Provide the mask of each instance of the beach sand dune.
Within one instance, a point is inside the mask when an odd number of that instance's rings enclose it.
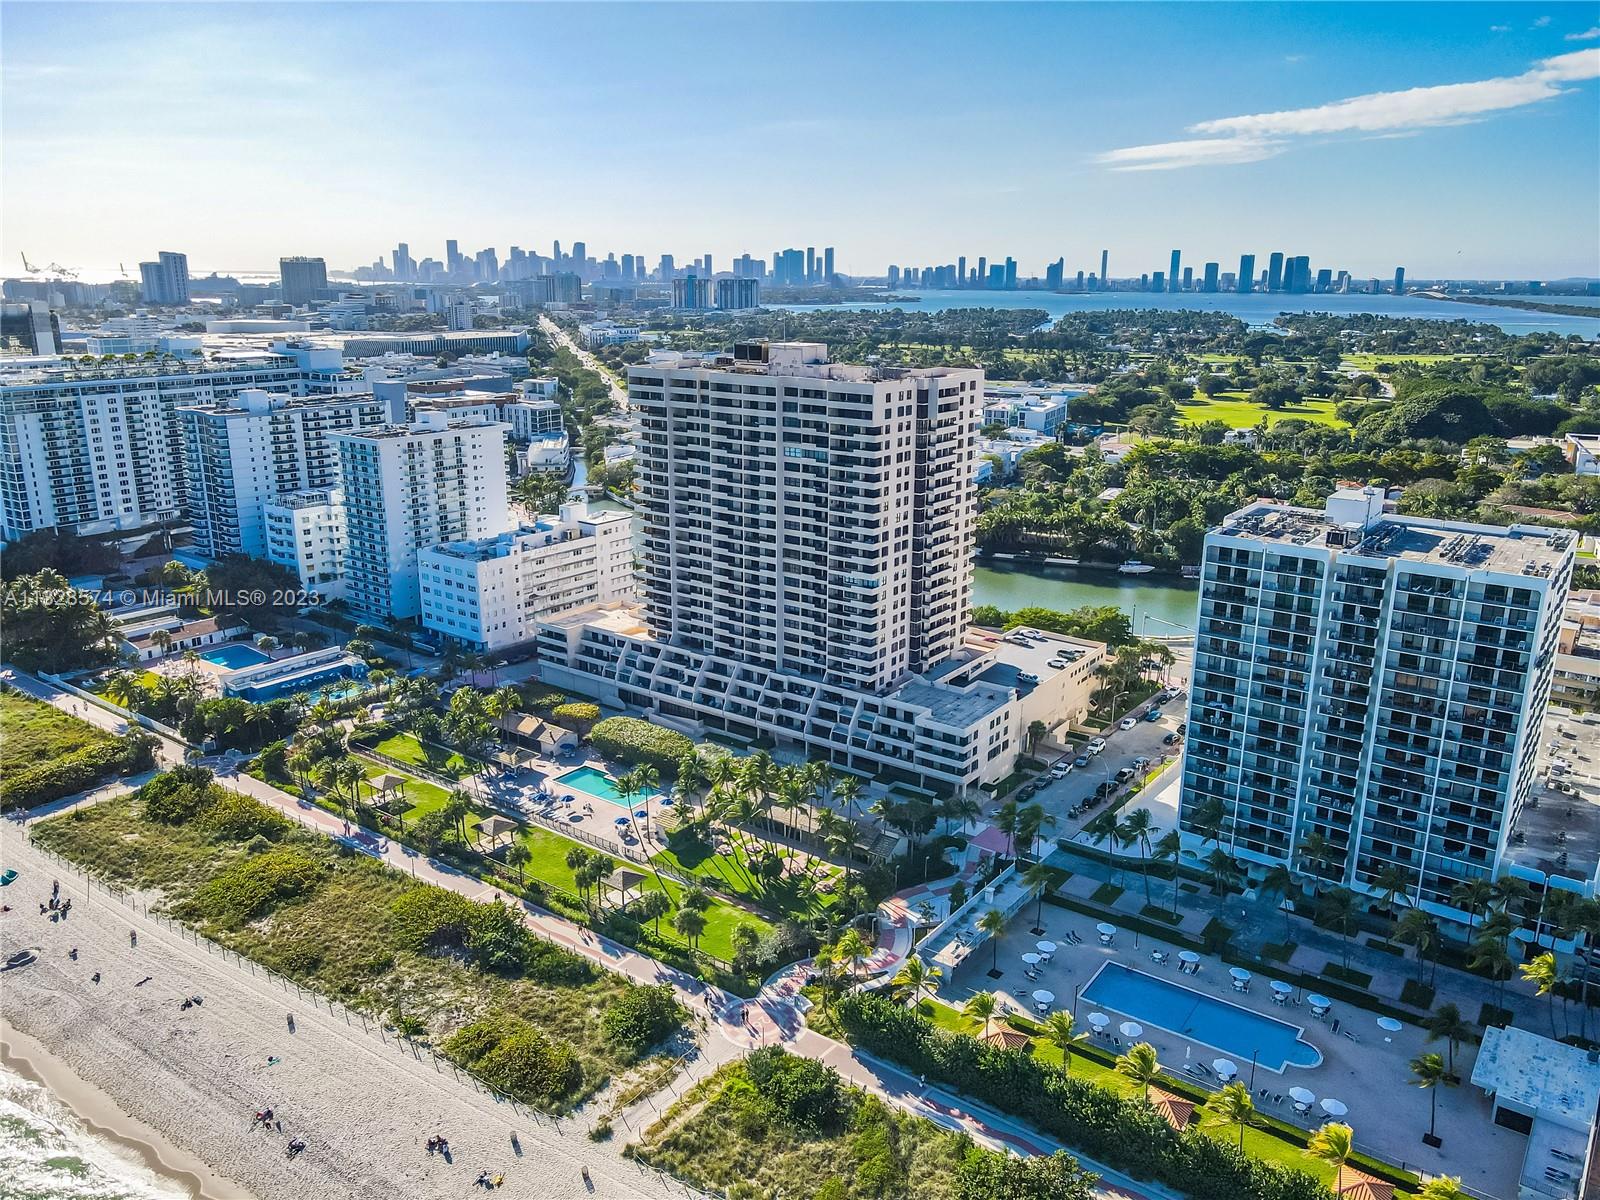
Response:
[[[318,1006],[95,890],[90,892],[7,828],[3,858],[23,874],[4,894],[13,911],[0,917],[0,959],[25,946],[39,952],[37,963],[0,975],[0,1019],[29,1037],[125,1111],[214,1168],[223,1180],[186,1179],[195,1194],[280,1200],[462,1196],[472,1194],[480,1170],[505,1177],[497,1196],[543,1200],[684,1196],[685,1187],[621,1159],[616,1144],[594,1144],[570,1121],[560,1130],[471,1088],[423,1052],[420,1058]],[[69,919],[55,923],[37,913],[56,877],[75,901]],[[424,1142],[433,1133],[449,1138],[453,1162],[425,1153]],[[282,1130],[249,1129],[255,1110],[273,1108]],[[292,1161],[284,1153],[291,1136],[306,1140],[306,1152]],[[182,998],[196,994],[204,1003],[184,1011]]]

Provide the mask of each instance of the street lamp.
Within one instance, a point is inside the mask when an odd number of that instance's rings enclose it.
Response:
[[[1254,1091],[1254,1086],[1256,1075],[1257,1062],[1259,1051],[1253,1049],[1251,1061],[1250,1087],[1252,1092]]]
[[[1079,994],[1082,984],[1081,983],[1075,983],[1074,987],[1072,1007],[1071,1011],[1075,1022],[1078,1004]]]

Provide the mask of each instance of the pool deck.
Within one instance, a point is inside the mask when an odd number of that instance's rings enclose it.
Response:
[[[1422,1030],[1409,1024],[1391,1035],[1377,1027],[1373,1014],[1336,1000],[1326,1022],[1316,1020],[1300,994],[1281,1007],[1272,1003],[1268,977],[1256,972],[1246,993],[1234,992],[1226,964],[1214,956],[1203,956],[1197,974],[1179,976],[1176,946],[1120,928],[1109,947],[1100,945],[1092,917],[1046,904],[1042,911],[1044,934],[1031,933],[1036,907],[1029,903],[998,940],[999,979],[990,979],[991,948],[984,944],[968,957],[940,989],[939,999],[958,1006],[977,991],[993,991],[1011,1010],[1035,1017],[1030,993],[1041,988],[1056,993],[1056,1007],[1072,1011],[1076,991],[1086,987],[1106,962],[1116,962],[1283,1023],[1304,1026],[1303,1038],[1323,1053],[1317,1067],[1288,1067],[1281,1073],[1258,1069],[1252,1090],[1261,1112],[1313,1129],[1325,1119],[1314,1105],[1312,1117],[1297,1117],[1286,1090],[1294,1085],[1346,1103],[1359,1150],[1426,1174],[1452,1173],[1480,1194],[1514,1200],[1527,1138],[1493,1124],[1491,1105],[1469,1082],[1478,1047],[1466,1044],[1457,1048],[1455,1067],[1463,1086],[1439,1089],[1437,1130],[1444,1143],[1437,1151],[1421,1143],[1429,1123],[1429,1094],[1412,1085],[1408,1063],[1418,1053],[1447,1051],[1443,1042],[1426,1043]],[[1162,1062],[1174,1075],[1213,1090],[1220,1086],[1214,1077],[1183,1072],[1186,1062],[1206,1065],[1222,1055],[1215,1048],[1141,1021],[1146,1027],[1141,1039],[1154,1045]],[[1028,980],[1019,957],[1043,937],[1058,944],[1052,963],[1041,964],[1039,980]],[[1091,1035],[1091,1042],[1114,1054],[1127,1047],[1117,1028],[1127,1016],[1102,1008],[1113,1019],[1104,1036]],[[1079,998],[1076,1013],[1084,1033],[1092,1032],[1085,1018],[1096,1006]],[[1250,1062],[1228,1053],[1240,1066],[1242,1083],[1250,1084]],[[1166,967],[1151,962],[1152,948],[1169,952]],[[1341,1033],[1331,1033],[1332,1019],[1341,1021]],[[1070,945],[1069,931],[1084,940]],[[1343,1035],[1347,1022],[1356,1041]]]

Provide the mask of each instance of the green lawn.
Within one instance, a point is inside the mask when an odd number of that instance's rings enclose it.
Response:
[[[529,876],[547,885],[577,896],[578,892],[572,869],[566,865],[566,854],[581,844],[537,826],[527,826],[518,835],[518,840],[533,856],[524,869]],[[772,929],[771,922],[713,897],[711,906],[705,911],[706,925],[697,947],[709,955],[728,961],[734,956],[732,933],[741,924],[751,924],[763,935]],[[683,886],[671,879],[650,874],[640,886],[641,891],[664,890],[673,902],[675,912],[683,892]],[[660,931],[663,937],[677,941],[684,940],[671,928],[670,915],[660,921]],[[642,869],[636,864],[626,864],[612,858],[613,865]]]
[[[408,775],[403,794],[408,804],[402,813],[407,820],[412,820],[443,808],[448,801],[448,792],[443,788],[429,781]],[[362,760],[367,779],[383,773],[404,774],[388,767]]]
[[[430,757],[429,750],[410,732],[400,732],[383,739],[370,747],[375,752],[414,766],[424,767],[453,778],[460,778],[474,773],[473,765],[459,754],[453,753],[446,754],[436,748]]]
[[[679,874],[705,881],[706,885],[737,896],[775,912],[791,915],[798,919],[823,913],[835,903],[843,872],[831,866],[814,873],[818,881],[835,879],[833,890],[817,894],[811,904],[803,901],[797,879],[791,878],[768,882],[754,876],[744,847],[734,842],[730,854],[720,854],[689,831],[685,830],[672,835],[667,848],[653,857],[652,861]]]
[[[1451,361],[1468,361],[1478,356],[1466,354],[1417,354],[1395,353],[1357,353],[1346,356],[1344,361],[1359,370],[1371,372],[1381,365],[1394,365],[1407,362],[1423,365]]]
[[[115,741],[112,735],[53,706],[9,691],[0,695],[0,773],[10,774],[63,758],[78,751]]]
[[[1253,428],[1265,417],[1270,425],[1291,417],[1329,426],[1342,426],[1334,412],[1335,403],[1331,400],[1309,400],[1274,411],[1250,401],[1246,392],[1228,391],[1218,393],[1209,400],[1197,393],[1192,401],[1178,407],[1179,419],[1184,422],[1195,423],[1211,420],[1222,421],[1231,428]]]

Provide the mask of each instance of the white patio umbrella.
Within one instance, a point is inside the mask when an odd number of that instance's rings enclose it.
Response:
[[[1180,961],[1190,964],[1198,964],[1200,961],[1200,955],[1194,951],[1188,950],[1184,950],[1179,952],[1178,956]]]
[[[1096,928],[1098,933],[1107,936],[1113,936],[1116,932],[1116,926],[1106,922],[1102,922],[1097,924]]]
[[[1050,954],[1054,954],[1058,948],[1056,943],[1049,940],[1042,940],[1036,943],[1036,948],[1041,955]]]
[[[1399,1020],[1386,1016],[1377,1018],[1378,1026],[1388,1032],[1398,1032],[1402,1030],[1403,1026]]]
[[[1326,1115],[1336,1118],[1346,1116],[1349,1110],[1344,1103],[1336,1099],[1326,1098],[1320,1102],[1320,1107]]]
[[[1089,1013],[1086,1019],[1096,1030],[1104,1030],[1110,1023],[1110,1017],[1103,1013],[1097,1012]]]
[[[1224,1058],[1220,1058],[1213,1061],[1212,1067],[1221,1078],[1230,1079],[1238,1075],[1238,1065],[1231,1060]]]
[[[1027,952],[1021,955],[1021,961],[1028,966],[1037,966],[1042,960],[1041,955],[1033,952]]]
[[[1283,981],[1275,980],[1271,980],[1269,984],[1270,989],[1276,992],[1284,994],[1290,993],[1294,990],[1293,986]]]
[[[1239,967],[1232,967],[1229,973],[1233,979],[1242,982],[1248,982],[1252,977],[1249,971]]]
[[[1296,1086],[1289,1089],[1288,1094],[1292,1100],[1296,1103],[1308,1106],[1315,1102],[1316,1097],[1311,1091],[1303,1087]]]
[[[1331,1008],[1332,1001],[1321,994],[1311,993],[1306,996],[1306,1002],[1314,1008],[1323,1009]]]
[[[1045,1005],[1052,1004],[1055,1000],[1055,994],[1047,989],[1035,990],[1032,994],[1032,999],[1037,1003]]]
[[[1136,1038],[1142,1035],[1144,1031],[1141,1025],[1136,1022],[1130,1020],[1122,1023],[1119,1027],[1121,1033],[1130,1038]]]

